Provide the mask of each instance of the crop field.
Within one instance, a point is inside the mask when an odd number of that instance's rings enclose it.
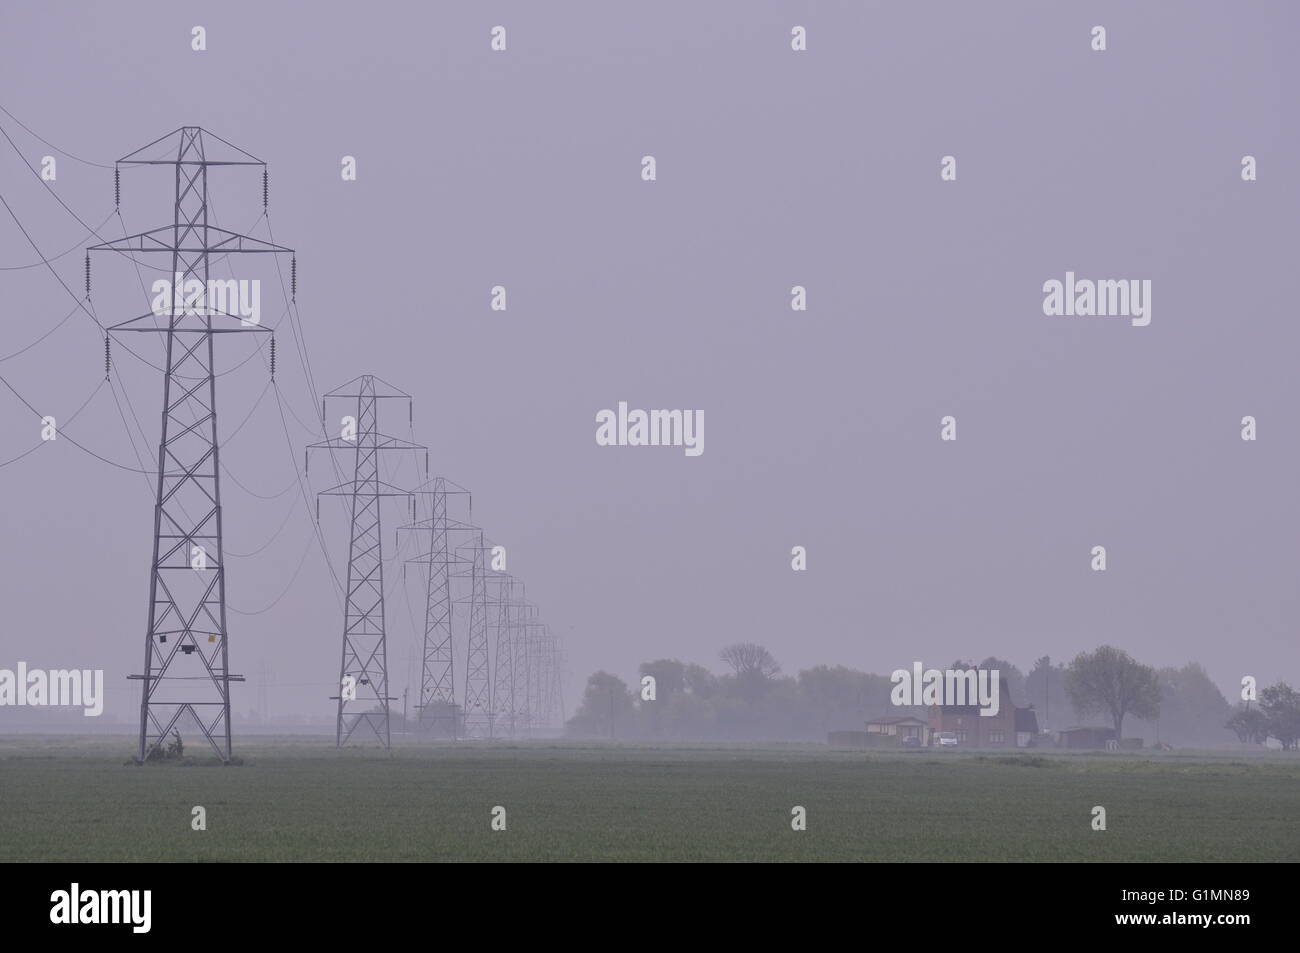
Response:
[[[240,739],[236,751],[243,763],[226,767],[205,758],[139,767],[131,761],[131,738],[0,737],[0,861],[1047,861],[1300,861],[1300,756],[1279,752],[1096,753],[862,752],[816,746],[626,745],[536,741],[431,745],[397,744],[392,752],[358,748],[338,750],[321,738]],[[1092,830],[1093,806],[1106,809],[1106,831]],[[206,810],[206,830],[191,829],[193,807]],[[806,810],[806,830],[792,830],[792,808]],[[493,830],[493,810],[504,807],[505,830]]]

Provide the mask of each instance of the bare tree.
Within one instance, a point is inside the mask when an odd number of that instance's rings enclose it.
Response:
[[[735,643],[723,649],[719,658],[730,666],[738,678],[760,678],[768,681],[780,672],[780,666],[766,648],[752,643]]]
[[[742,696],[748,701],[752,702],[762,695],[771,682],[780,671],[780,666],[766,648],[752,643],[735,643],[723,649],[719,657],[730,666],[735,674],[737,685]]]

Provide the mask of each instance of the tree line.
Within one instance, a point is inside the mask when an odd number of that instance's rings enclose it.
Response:
[[[631,740],[824,741],[830,731],[861,730],[869,718],[911,714],[925,719],[926,709],[892,706],[890,676],[823,664],[786,675],[769,649],[753,643],[734,643],[720,651],[721,672],[675,658],[642,662],[633,685],[606,670],[589,676],[581,704],[565,728],[569,736]],[[1300,695],[1282,682],[1261,690],[1258,703],[1230,704],[1199,663],[1158,669],[1141,663],[1116,647],[1104,645],[1062,664],[1040,656],[1027,673],[1007,660],[991,656],[977,663],[956,659],[948,669],[998,669],[1016,706],[1033,707],[1041,729],[1052,730],[1103,721],[1123,739],[1126,725],[1136,736],[1173,745],[1263,743],[1270,737],[1293,749],[1300,737]]]

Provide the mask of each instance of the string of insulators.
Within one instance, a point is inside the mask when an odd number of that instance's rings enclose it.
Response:
[[[425,458],[425,463],[426,479],[429,474],[429,453],[426,449]]]
[[[269,175],[268,170],[264,168],[263,173],[263,202],[264,210],[267,208],[269,199]]]
[[[276,343],[274,335],[273,335],[270,342],[270,374],[272,379],[274,379],[276,368]]]
[[[316,520],[318,524],[320,520],[320,499],[318,495],[316,502]]]
[[[292,298],[296,303],[296,254],[291,260],[291,294]]]
[[[115,209],[120,208],[120,169],[115,168]]]
[[[89,298],[91,290],[91,264],[89,252],[87,252],[85,258],[85,293],[87,298]]]
[[[408,402],[408,422],[413,424],[413,401]]]
[[[111,340],[109,335],[105,334],[104,340],[105,358],[105,380],[109,380],[111,367]]]

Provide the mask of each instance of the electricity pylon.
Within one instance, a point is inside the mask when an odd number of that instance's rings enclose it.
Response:
[[[380,499],[391,496],[412,497],[411,493],[379,479],[379,455],[381,451],[425,449],[420,445],[385,435],[378,431],[378,401],[389,398],[412,399],[406,394],[371,375],[363,375],[324,395],[322,402],[322,422],[325,417],[325,398],[355,400],[355,416],[342,417],[340,435],[312,445],[308,449],[349,450],[355,452],[354,478],[317,495],[350,497],[351,516],[349,553],[340,674],[337,714],[336,745],[341,747],[364,721],[386,748],[391,744],[389,702],[396,699],[388,692],[382,541]]]
[[[562,729],[564,720],[559,683],[559,654],[557,638],[548,625],[543,624],[534,639],[535,651],[535,661],[534,674],[537,700],[535,722],[538,729],[550,733],[556,728],[557,716]]]
[[[492,695],[492,715],[494,730],[507,732],[512,739],[516,731],[513,691],[514,682],[512,641],[514,632],[512,617],[515,579],[507,573],[493,571],[489,577],[493,585],[494,594],[489,600],[495,649],[492,671],[493,682]]]
[[[482,530],[468,525],[466,529],[470,535],[469,556],[460,558],[469,568],[458,575],[465,576],[467,571],[470,582],[465,687],[463,698],[463,715],[466,734],[471,737],[492,735],[491,687],[489,673],[489,651],[487,629],[487,584],[486,575],[488,558]]]
[[[555,709],[559,716],[558,730],[561,735],[565,732],[568,719],[564,700],[563,673],[566,657],[558,635],[551,633],[552,656],[551,679],[551,691],[553,695]]]
[[[534,737],[544,733],[549,724],[550,714],[546,692],[549,682],[547,667],[546,637],[547,626],[535,612],[533,616],[526,624],[526,650],[528,661],[528,727],[530,736]]]
[[[90,251],[114,251],[128,256],[159,253],[170,256],[170,301],[162,308],[112,326],[108,331],[164,333],[166,358],[154,515],[154,538],[143,674],[129,677],[142,681],[138,760],[143,763],[188,714],[222,761],[231,760],[230,683],[244,680],[229,671],[214,345],[213,334],[269,330],[214,305],[226,302],[225,294],[209,296],[209,267],[211,254],[292,253],[291,249],[209,225],[208,170],[210,166],[256,166],[265,169],[265,163],[196,125],[181,128],[118,160],[117,173],[121,166],[172,166],[175,180],[172,224],[92,246],[87,250],[87,285]]]
[[[428,565],[425,623],[423,641],[420,695],[416,706],[418,727],[425,733],[446,720],[447,734],[454,739],[458,733],[459,714],[455,700],[452,581],[459,559],[451,543],[450,533],[470,528],[468,524],[448,517],[448,496],[469,495],[468,490],[443,477],[437,477],[425,483],[433,489],[417,489],[415,493],[429,499],[431,516],[427,519],[414,522],[407,529],[428,529],[431,539],[429,552],[409,561]]]
[[[526,600],[526,587],[520,582],[518,599],[513,616],[514,634],[512,651],[514,663],[513,671],[512,702],[515,717],[516,731],[526,737],[531,737],[533,722],[533,653],[531,649],[531,629],[537,616],[537,607]]]

